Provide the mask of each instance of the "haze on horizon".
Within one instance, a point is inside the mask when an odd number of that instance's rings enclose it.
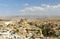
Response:
[[[60,16],[60,0],[0,0],[0,16],[19,16],[24,15],[22,16],[27,15],[25,16],[30,15],[45,16]]]

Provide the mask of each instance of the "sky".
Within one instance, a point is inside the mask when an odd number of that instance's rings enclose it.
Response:
[[[49,16],[60,16],[60,0],[0,0],[0,16],[15,16],[28,15],[33,15],[46,16],[44,15]]]

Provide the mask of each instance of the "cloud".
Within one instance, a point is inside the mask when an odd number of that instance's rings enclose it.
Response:
[[[25,3],[24,6],[29,6],[29,4],[27,3]]]
[[[38,6],[26,7],[23,9],[18,11],[21,13],[27,15],[25,14],[30,15],[60,15],[60,4],[56,5],[51,5],[43,4],[40,6]]]

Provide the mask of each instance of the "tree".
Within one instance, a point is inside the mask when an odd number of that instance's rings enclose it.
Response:
[[[16,32],[19,32],[18,28],[17,30],[16,28]]]

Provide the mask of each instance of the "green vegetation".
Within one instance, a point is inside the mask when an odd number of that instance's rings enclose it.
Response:
[[[16,32],[19,32],[19,29],[16,29]]]

